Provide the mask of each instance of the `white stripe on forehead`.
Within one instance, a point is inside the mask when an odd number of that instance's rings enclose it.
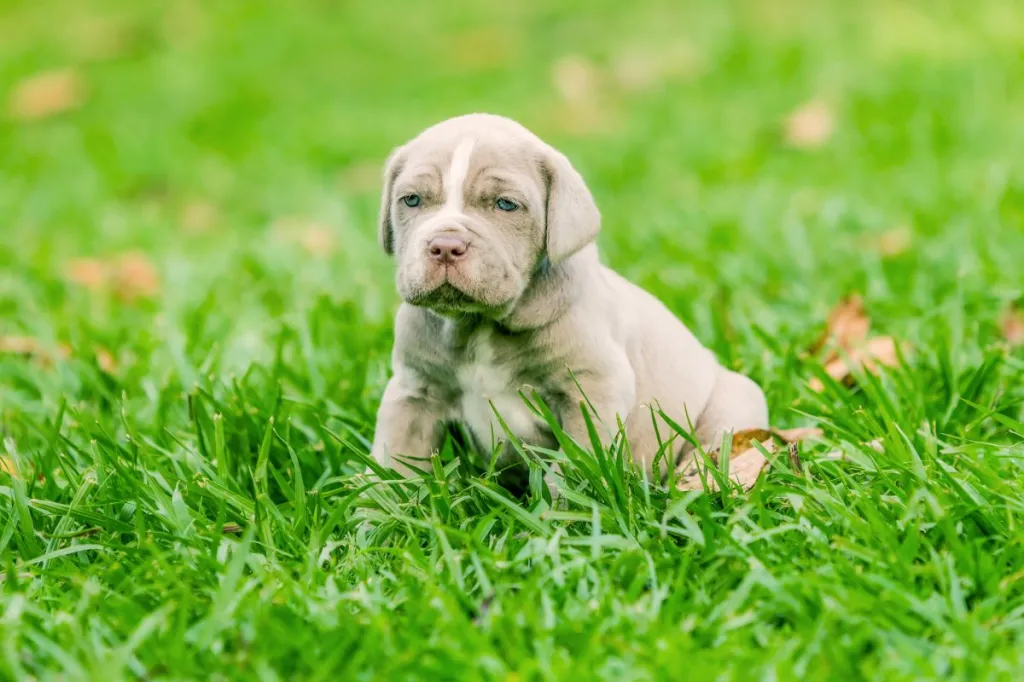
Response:
[[[458,144],[455,149],[447,172],[443,178],[443,184],[445,196],[445,208],[450,210],[461,211],[463,207],[464,196],[463,187],[469,168],[470,159],[475,143],[475,138],[465,137]]]

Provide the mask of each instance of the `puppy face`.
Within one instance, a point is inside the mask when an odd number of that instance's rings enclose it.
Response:
[[[560,262],[593,240],[598,231],[600,218],[588,189],[566,158],[513,121],[495,116],[476,114],[448,120],[428,129],[392,154],[386,170],[381,212],[380,237],[383,248],[396,256],[398,291],[407,302],[444,314],[474,312],[498,315],[513,308],[545,260]]]

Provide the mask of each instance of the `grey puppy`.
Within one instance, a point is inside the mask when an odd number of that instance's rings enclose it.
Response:
[[[464,424],[479,451],[515,461],[496,413],[522,442],[549,448],[558,447],[549,427],[521,400],[520,391],[539,393],[567,434],[582,443],[590,442],[580,403],[584,396],[596,412],[602,438],[609,442],[621,419],[635,463],[651,471],[653,461],[672,430],[652,417],[652,408],[659,408],[678,423],[694,425],[700,443],[714,443],[727,430],[768,426],[767,406],[762,390],[751,380],[724,367],[660,301],[600,264],[595,241],[601,219],[590,190],[566,157],[516,122],[495,115],[473,114],[442,121],[394,151],[386,165],[378,235],[383,249],[397,259],[397,288],[404,301],[396,314],[393,371],[378,412],[372,453],[377,462],[408,475],[406,463],[424,469],[444,437],[446,423]],[[684,456],[688,449],[677,440],[669,461]]]

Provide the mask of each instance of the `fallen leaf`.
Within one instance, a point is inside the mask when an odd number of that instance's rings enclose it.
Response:
[[[23,80],[15,86],[8,99],[8,114],[16,120],[28,121],[46,118],[76,108],[84,101],[85,93],[84,81],[79,73],[71,67],[44,72]]]
[[[600,78],[597,68],[585,58],[579,55],[567,55],[556,61],[552,68],[552,81],[556,91],[564,101],[577,103],[593,100],[596,94]]]
[[[104,348],[98,348],[95,352],[98,367],[104,372],[111,375],[116,374],[118,366],[114,356],[110,351]]]
[[[125,300],[131,301],[140,298],[148,298],[158,293],[160,289],[160,280],[156,268],[146,255],[140,252],[128,252],[118,258],[113,269],[115,290],[118,296]]]
[[[47,348],[36,338],[24,336],[1,336],[0,341],[0,353],[5,354],[25,356],[32,359],[42,366],[51,366],[55,361],[69,357],[71,348],[64,344],[60,344],[54,349]]]
[[[826,328],[818,340],[811,346],[810,353],[815,354],[831,341],[840,349],[849,352],[865,342],[869,334],[871,322],[864,308],[862,298],[857,294],[852,294],[843,298],[831,312],[826,323]],[[839,356],[834,347],[826,357],[826,362],[834,359]]]
[[[277,220],[273,228],[276,233],[287,242],[297,244],[311,256],[320,258],[328,256],[334,250],[336,238],[334,230],[325,224],[301,218],[290,217]]]
[[[1006,307],[1002,315],[1000,324],[1003,337],[1012,347],[1018,347],[1024,345],[1024,314],[1015,302]]]
[[[66,271],[67,279],[94,292],[112,288],[119,297],[128,301],[153,296],[160,291],[160,279],[156,268],[146,255],[140,252],[130,251],[110,260],[91,258],[74,259],[69,261]]]
[[[41,345],[37,339],[31,337],[21,336],[4,336],[0,338],[0,352],[11,354],[24,355],[32,355],[41,352]]]
[[[785,138],[788,144],[794,147],[804,149],[811,149],[820,147],[830,139],[834,130],[834,117],[831,107],[822,100],[812,100],[802,105],[789,115],[785,122]]]
[[[72,259],[67,265],[66,274],[67,279],[73,283],[94,291],[104,288],[107,283],[108,275],[106,265],[100,260],[93,258]]]
[[[784,442],[788,444],[797,443],[801,441],[810,439],[815,440],[823,438],[823,430],[816,427],[797,427],[789,429],[772,429],[772,434],[778,437]]]
[[[896,366],[898,362],[898,348],[896,343],[890,336],[870,338],[862,347],[853,349],[844,357],[836,357],[825,364],[824,370],[832,379],[848,385],[852,382],[854,369],[861,369],[874,375],[881,366]],[[812,390],[819,392],[824,391],[824,383],[816,377],[810,380],[809,385]]]
[[[755,443],[759,443],[769,453],[774,453],[776,448],[771,432],[763,429],[752,429],[736,432],[733,436],[730,452],[728,472],[729,478],[739,484],[745,491],[753,487],[761,473],[768,465],[768,460]],[[718,485],[713,475],[704,469],[704,481],[701,480],[701,470],[705,465],[696,457],[692,457],[677,469],[676,489],[681,490],[704,490],[705,481],[710,492],[718,491]],[[719,462],[720,447],[707,454],[708,458],[717,466]]]
[[[912,246],[912,233],[909,227],[904,225],[888,230],[878,237],[875,243],[875,248],[880,255],[887,257],[891,257],[899,255],[907,251]]]

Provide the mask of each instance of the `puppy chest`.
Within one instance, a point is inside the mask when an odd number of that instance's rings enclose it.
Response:
[[[454,416],[465,424],[482,447],[488,447],[506,438],[497,414],[518,438],[532,440],[546,426],[524,402],[518,391],[523,387],[510,369],[494,362],[491,353],[477,353],[475,358],[457,369],[457,379],[459,394]]]

